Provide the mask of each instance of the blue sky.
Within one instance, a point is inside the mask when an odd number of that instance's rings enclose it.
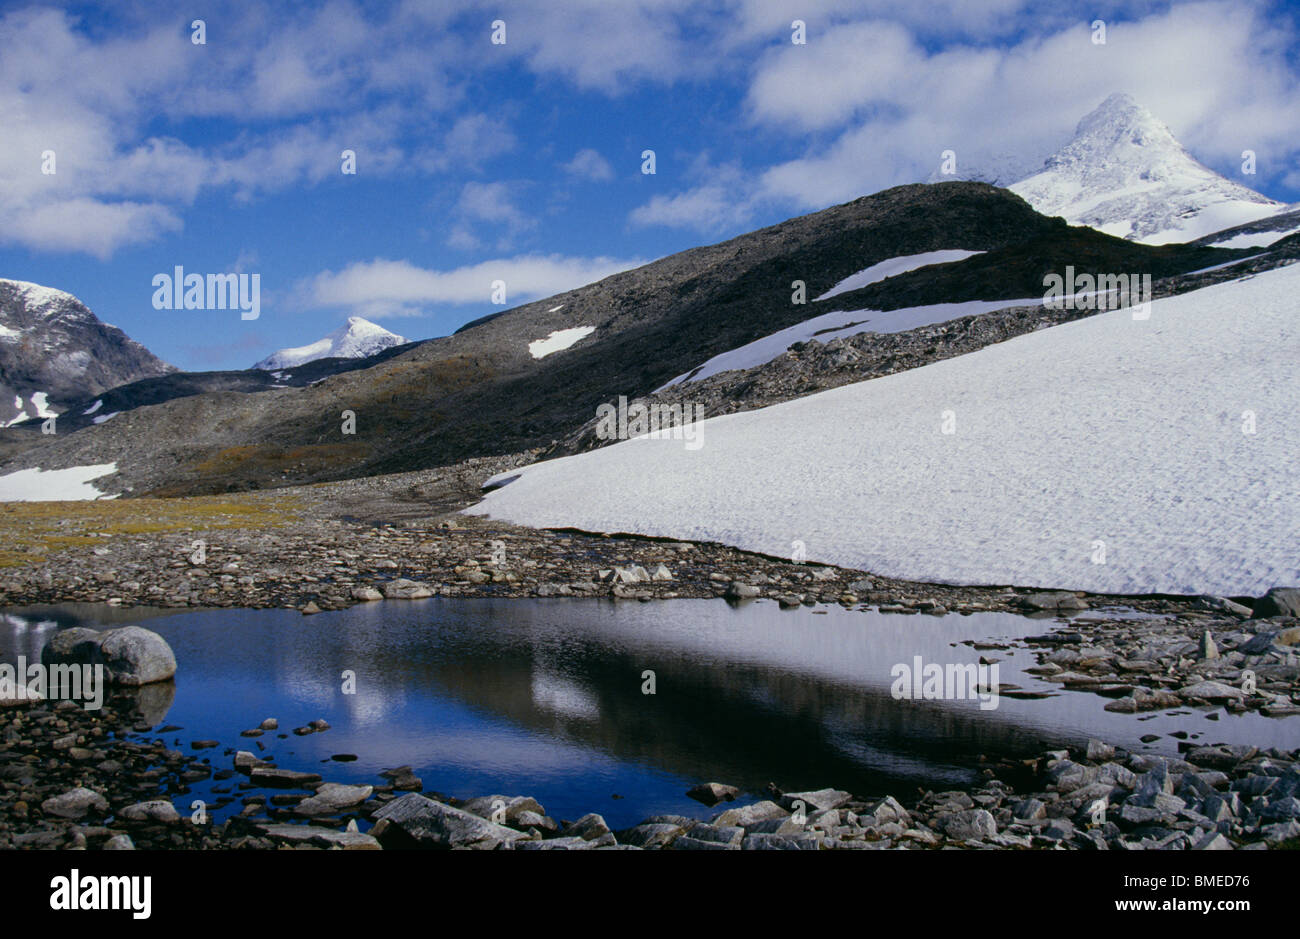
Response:
[[[1295,4],[1258,2],[1059,4],[1013,0],[878,3],[868,0],[598,0],[327,3],[323,5],[204,3],[182,14],[173,3],[129,2],[99,5],[0,5],[0,275],[66,289],[165,359],[187,369],[243,368],[278,348],[313,341],[359,313],[411,339],[442,335],[489,311],[492,280],[506,281],[508,306],[543,297],[638,263],[896,185],[928,178],[946,148],[956,150],[960,169],[1014,156],[1031,167],[1068,139],[1077,121],[1113,91],[1126,91],[1155,113],[1201,161],[1275,199],[1300,201],[1300,32]],[[197,273],[244,272],[261,276],[262,313],[254,322],[229,311],[155,311],[151,278],[178,265]],[[1240,176],[1240,152],[1258,153],[1258,175]],[[1089,24],[1100,17],[1107,23],[1107,45],[1093,44]],[[356,175],[340,172],[344,148],[357,153]],[[656,152],[656,174],[640,172],[644,149]],[[806,22],[806,45],[790,42],[795,19]],[[206,44],[192,42],[194,18],[204,19]],[[491,43],[494,20],[506,22],[504,45]],[[46,150],[55,152],[56,173],[40,172]]]

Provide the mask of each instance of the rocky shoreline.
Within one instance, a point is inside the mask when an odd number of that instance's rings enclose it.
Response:
[[[480,498],[480,480],[532,461],[535,452],[481,460],[442,469],[217,497],[101,502],[0,504],[0,543],[11,546],[8,559],[0,550],[0,608],[76,601],[169,608],[294,608],[310,614],[382,598],[465,597],[597,597],[638,600],[685,598],[774,599],[786,606],[838,603],[847,607],[870,606],[889,612],[1041,611],[1048,616],[1059,611],[1036,590],[1010,587],[967,587],[906,581],[807,561],[770,557],[717,544],[520,527],[457,512]],[[1145,613],[1178,614],[1204,611],[1196,598],[1076,596],[1080,608],[1118,605]]]
[[[773,558],[720,545],[522,528],[453,513],[393,523],[349,514],[379,506],[387,517],[432,496],[428,473],[293,489],[297,502],[278,505],[281,527],[253,527],[239,522],[219,527],[183,519],[184,531],[117,532],[113,520],[88,515],[76,527],[81,544],[51,552],[37,564],[0,569],[0,606],[14,609],[66,602],[99,602],[122,608],[288,608],[311,614],[383,599],[401,601],[429,598],[584,598],[644,602],[679,598],[775,602],[783,608],[834,604],[846,609],[935,616],[996,612],[1042,617],[1062,628],[1017,643],[1039,652],[1038,675],[1067,689],[1116,697],[1108,709],[1133,713],[1183,705],[1221,704],[1228,712],[1253,711],[1279,718],[1300,714],[1300,592],[1283,587],[1262,598],[1109,596],[1008,587],[968,587],[910,582],[824,565]],[[134,525],[148,527],[155,517],[152,500],[130,500]],[[237,504],[266,514],[268,494],[242,494]],[[0,516],[0,534],[25,522],[10,505]],[[978,646],[990,656],[1009,644],[991,640]],[[80,512],[104,511],[102,504],[82,502]],[[199,499],[172,502],[206,505]]]
[[[410,767],[394,767],[369,784],[337,784],[210,740],[190,741],[187,752],[164,739],[181,729],[139,723],[149,702],[119,694],[100,712],[88,712],[69,701],[0,708],[0,849],[377,849],[428,848],[494,850],[842,850],[911,849],[1251,850],[1300,847],[1300,752],[1224,746],[1193,747],[1180,759],[1129,753],[1093,740],[1083,752],[1051,751],[1031,760],[990,762],[971,791],[928,792],[906,802],[889,795],[860,796],[831,788],[805,792],[768,791],[766,799],[745,803],[733,787],[711,782],[692,789],[693,797],[718,809],[707,820],[664,814],[615,831],[595,812],[573,820],[553,819],[537,801],[526,796],[488,795],[464,801],[428,792]],[[196,782],[212,779],[222,800],[199,811],[184,797]],[[237,803],[241,811],[214,825],[206,813]],[[279,722],[270,718],[249,734],[276,734]],[[313,721],[294,732],[326,732],[329,725]],[[188,817],[176,811],[175,800],[197,810]]]

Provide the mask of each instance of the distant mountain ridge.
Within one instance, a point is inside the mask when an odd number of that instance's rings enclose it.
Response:
[[[296,367],[322,358],[366,358],[392,347],[406,344],[408,340],[359,316],[349,316],[345,325],[319,340],[304,346],[282,349],[257,363],[254,367],[270,371]]]
[[[24,281],[0,278],[0,427],[62,412],[69,403],[131,381],[168,374],[176,371],[118,328],[100,321],[80,300],[67,292]]]

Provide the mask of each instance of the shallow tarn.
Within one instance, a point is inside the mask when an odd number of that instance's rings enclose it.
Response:
[[[54,630],[77,625],[104,626],[137,622],[167,638],[179,662],[173,701],[154,723],[182,729],[142,734],[229,769],[228,748],[247,749],[283,768],[321,773],[326,781],[380,784],[379,772],[409,763],[428,790],[462,798],[499,793],[533,795],[558,819],[598,811],[616,828],[662,812],[704,817],[712,811],[684,795],[696,782],[716,781],[740,787],[742,800],[764,798],[769,781],[788,791],[832,786],[865,796],[968,787],[978,779],[982,758],[1035,757],[1048,748],[1085,745],[1091,736],[1139,752],[1177,755],[1176,731],[1196,742],[1292,747],[1300,736],[1300,720],[1190,708],[1137,716],[1105,712],[1106,697],[1070,691],[1022,671],[1037,661],[1026,647],[975,648],[1041,634],[1061,624],[1007,613],[933,616],[869,613],[835,606],[781,610],[775,602],[538,600],[437,599],[372,603],[309,617],[287,610],[140,611],[86,604],[7,611],[0,621],[0,661],[35,660]],[[897,700],[891,692],[897,665],[913,665],[917,656],[926,664],[996,663],[1001,686],[1019,686],[995,700]],[[241,808],[240,776],[220,783],[209,779],[173,796],[178,810],[188,816],[193,800],[235,799],[212,813],[218,821]],[[239,735],[273,716],[280,728],[252,739]],[[292,729],[322,717],[332,728],[298,737]],[[219,740],[222,747],[193,752],[191,741]],[[646,670],[654,671],[655,694],[644,694]],[[355,674],[355,694],[343,693],[349,672]]]

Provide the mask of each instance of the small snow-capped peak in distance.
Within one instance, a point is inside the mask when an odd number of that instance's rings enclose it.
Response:
[[[1166,125],[1126,94],[1116,92],[1079,122],[1073,139],[1046,160],[1041,171],[1009,187],[1042,214],[1064,217],[1072,224],[1089,226],[1109,234],[1149,244],[1182,242],[1274,214],[1285,206],[1202,165],[1180,144]]]
[[[256,364],[254,368],[270,371],[295,367],[321,358],[364,358],[378,353],[392,347],[405,344],[407,339],[359,316],[349,316],[344,326],[315,342],[304,346],[282,349]]]

